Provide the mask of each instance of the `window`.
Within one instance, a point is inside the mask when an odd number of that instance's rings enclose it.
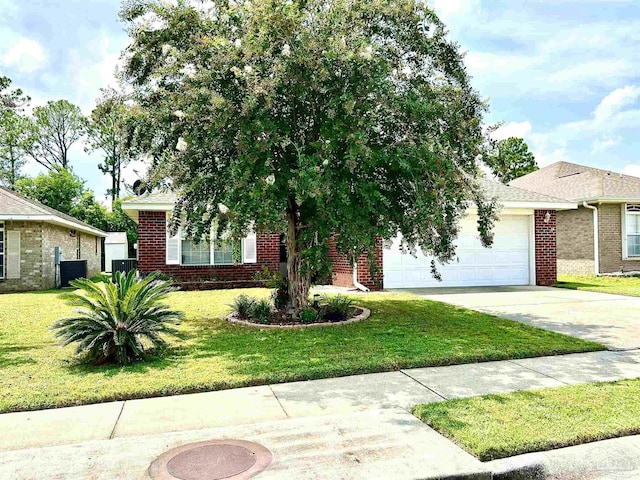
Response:
[[[76,238],[76,259],[79,260],[81,259],[81,239],[80,235],[77,235]]]
[[[626,253],[627,257],[636,257],[640,256],[640,204],[626,204],[625,225]]]
[[[182,265],[207,265],[211,264],[211,254],[210,243],[205,241],[196,242],[195,240],[183,239],[181,244],[182,250]]]
[[[222,240],[216,240],[214,243],[214,265],[230,265],[234,264],[234,244],[232,241]],[[240,259],[238,259],[238,263],[240,263]],[[240,252],[239,248],[237,251]]]
[[[0,279],[5,279],[5,248],[4,223],[0,221]]]

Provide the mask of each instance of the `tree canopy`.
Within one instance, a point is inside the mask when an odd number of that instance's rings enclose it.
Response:
[[[537,170],[538,168],[534,155],[529,151],[528,146],[522,138],[511,137],[500,141],[493,147],[491,153],[485,157],[485,161],[496,178],[502,183],[507,184],[515,179]]]
[[[69,149],[86,134],[86,120],[79,108],[66,100],[57,101],[50,101],[44,106],[36,107],[33,112],[33,137],[31,157],[49,170],[53,170],[58,167],[69,168]]]
[[[22,177],[21,171],[27,161],[29,153],[31,149],[31,123],[28,118],[21,115],[11,108],[4,111],[0,111],[0,182],[9,187],[13,188],[17,180]]]
[[[125,97],[114,90],[109,89],[104,91],[89,119],[88,132],[88,152],[99,151],[103,154],[103,162],[98,165],[100,171],[111,178],[111,187],[107,193],[112,199],[113,204],[120,196],[122,181],[122,170],[136,155],[130,141],[130,132],[133,128],[131,123],[135,122],[134,108],[127,105]]]
[[[30,98],[23,93],[21,89],[9,90],[13,81],[5,76],[0,76],[0,113],[6,110],[11,110],[15,111],[21,109],[29,103]]]
[[[287,232],[289,292],[295,312],[305,307],[312,274],[327,267],[328,241],[335,238],[338,251],[354,262],[363,252],[371,252],[377,237],[389,239],[401,232],[407,249],[419,247],[443,263],[453,259],[460,218],[472,201],[480,214],[479,231],[484,244],[490,244],[495,207],[475,182],[477,163],[484,140],[481,125],[486,106],[471,86],[458,46],[447,38],[445,26],[423,0],[338,0],[278,1],[274,0],[190,2],[169,3],[158,0],[132,0],[125,3],[121,15],[128,25],[132,43],[126,52],[125,75],[142,110],[139,140],[153,159],[151,183],[170,183],[179,195],[173,222],[182,216],[187,233],[197,237],[208,231],[212,220],[238,238],[253,226],[259,231]]]

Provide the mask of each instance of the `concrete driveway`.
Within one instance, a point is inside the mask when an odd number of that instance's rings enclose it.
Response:
[[[602,343],[612,350],[624,350],[640,348],[640,298],[547,287],[525,287],[446,288],[424,289],[408,289],[402,290],[433,300],[449,303],[487,313],[576,337]]]

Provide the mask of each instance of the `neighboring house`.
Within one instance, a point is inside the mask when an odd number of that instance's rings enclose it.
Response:
[[[580,165],[564,162],[558,162],[512,181],[510,185],[545,194],[560,197],[578,203],[578,210],[558,212],[557,227],[558,271],[562,274],[594,274],[636,270],[640,270],[640,178]]]
[[[79,259],[87,261],[88,277],[100,272],[102,255],[101,250],[101,240],[107,234],[68,215],[62,213],[33,200],[25,198],[10,190],[0,187],[0,293],[50,289],[55,287],[56,273],[54,252],[56,247],[60,247],[64,259],[69,260]]]
[[[549,285],[556,282],[556,212],[576,208],[576,203],[486,180],[480,180],[489,197],[497,199],[501,206],[500,221],[495,224],[493,248],[483,248],[478,238],[477,221],[473,207],[462,222],[460,235],[456,243],[458,259],[439,268],[443,282],[433,279],[430,258],[419,254],[415,257],[399,249],[398,239],[385,246],[380,241],[376,255],[378,260],[372,276],[364,256],[358,263],[355,274],[349,264],[330,245],[330,254],[333,261],[333,284],[343,286],[353,286],[355,281],[369,288],[398,288],[517,285]],[[183,281],[217,280],[227,282],[232,286],[251,282],[256,272],[265,267],[278,272],[281,258],[280,233],[252,235],[235,244],[223,240],[197,243],[179,233],[174,237],[167,235],[167,223],[176,200],[172,193],[152,192],[123,203],[123,210],[138,223],[138,266],[142,274],[159,270]]]
[[[112,232],[107,234],[105,241],[105,247],[104,251],[105,257],[105,272],[112,272],[112,260],[123,260],[129,258],[129,246],[126,232]]]

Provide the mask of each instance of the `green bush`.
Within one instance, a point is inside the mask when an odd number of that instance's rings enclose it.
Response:
[[[90,281],[94,283],[111,283],[111,275],[110,275],[106,273],[99,273],[91,277]]]
[[[258,300],[253,303],[251,311],[251,318],[259,323],[265,324],[269,324],[271,320],[272,316],[271,303],[265,299],[261,299],[263,300]]]
[[[161,302],[173,289],[170,283],[160,280],[157,274],[152,274],[142,279],[136,279],[136,272],[132,271],[127,275],[120,272],[115,273],[115,283],[95,283],[87,279],[80,279],[70,283],[79,291],[63,295],[69,304],[75,307],[73,316],[60,319],[51,326],[55,337],[59,339],[63,347],[72,343],[77,343],[76,353],[88,352],[89,358],[96,364],[115,361],[122,366],[143,356],[146,344],[159,349],[167,345],[162,334],[175,334],[176,330],[168,325],[177,323],[184,315],[180,312],[174,311]]]
[[[274,304],[274,307],[278,310],[285,310],[289,302],[288,283],[286,279],[281,276],[276,283],[274,289],[271,294],[271,298]]]
[[[347,297],[345,297],[340,294],[334,297],[324,297],[324,303],[322,307],[322,315],[325,320],[334,321],[342,321],[347,319],[353,307],[353,300]]]
[[[256,299],[249,296],[245,294],[243,294],[236,297],[231,305],[230,305],[239,318],[244,319],[249,318],[252,314],[253,309]]]
[[[300,314],[299,318],[301,323],[303,323],[307,324],[316,322],[318,318],[318,312],[314,309],[309,307],[301,311]]]

